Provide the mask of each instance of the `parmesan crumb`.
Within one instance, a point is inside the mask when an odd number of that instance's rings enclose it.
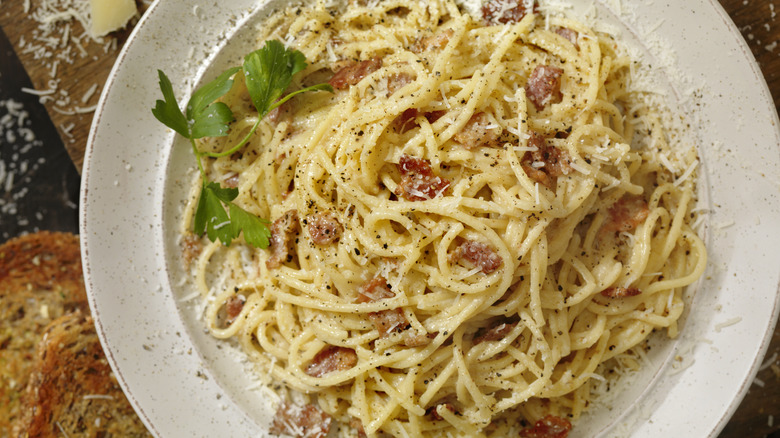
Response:
[[[59,430],[65,438],[69,438],[69,436],[66,432],[58,420],[57,422],[56,420],[55,424]]]
[[[85,400],[113,400],[114,398],[113,396],[109,395],[92,394],[88,394],[83,396],[84,401]]]
[[[763,371],[765,369],[769,368],[772,364],[778,360],[778,352],[776,352],[771,356],[763,363],[759,369],[759,371]]]
[[[720,332],[722,329],[736,324],[742,321],[742,317],[735,317],[720,323],[716,324],[715,327],[716,332]]]

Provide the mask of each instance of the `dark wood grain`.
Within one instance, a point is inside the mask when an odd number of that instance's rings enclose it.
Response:
[[[776,108],[780,102],[780,2],[775,2],[768,0],[720,0],[720,3],[734,22],[748,44],[763,73],[773,97]]]
[[[719,0],[746,40],[765,77],[776,106],[780,103],[780,16],[780,1],[776,6],[772,0]],[[719,438],[750,438],[770,435],[774,438],[780,438],[780,361],[776,360],[758,374],[758,383],[751,385],[749,392]],[[60,66],[57,76],[61,80],[59,87],[68,91],[73,100],[79,100],[95,82],[99,85],[96,93],[83,105],[87,106],[95,104],[107,76],[118,54],[117,49],[105,52],[103,44],[89,43],[83,46],[89,55],[85,57],[76,57],[73,64]],[[55,110],[51,102],[46,107],[66,146],[71,157],[79,170],[82,166],[83,158],[92,117],[92,113],[72,115],[63,114]],[[3,0],[0,10],[0,25],[12,43],[18,48],[23,38],[28,39],[39,25],[23,11],[23,2],[19,0]],[[18,53],[36,89],[43,90],[48,88],[49,74],[32,54]],[[771,358],[775,355],[780,355],[780,330],[776,330],[766,358]],[[117,39],[117,47],[121,47],[130,31],[126,30],[110,36]],[[143,8],[143,4],[139,0],[139,7]]]
[[[0,135],[0,162],[6,171],[16,171],[10,191],[4,182],[0,195],[0,243],[20,234],[40,230],[77,232],[80,177],[44,107],[38,103],[38,98],[21,90],[32,87],[30,79],[17,57],[11,44],[0,28],[0,102],[11,100],[22,105],[26,114],[24,128],[34,132],[34,141],[22,133],[22,125],[18,124],[9,131],[18,134],[12,136]],[[0,104],[0,121],[10,114],[6,107]],[[0,355],[5,353],[0,345]]]
[[[763,387],[756,383],[751,386],[748,393],[731,419],[721,434],[720,438],[764,437],[771,434],[773,438],[780,438],[780,361],[776,358],[780,357],[780,330],[776,330],[767,355],[764,360],[766,367],[758,373],[756,382],[763,382]]]
[[[34,35],[39,34],[39,23],[28,13],[24,12],[24,2],[20,0],[2,1],[0,8],[0,25],[8,38],[15,47],[17,55],[24,65],[36,90],[51,90],[50,81],[54,80],[58,81],[56,98],[61,101],[67,96],[71,101],[63,105],[56,105],[56,100],[45,103],[47,111],[61,137],[72,160],[80,173],[89,132],[94,112],[67,114],[77,108],[87,108],[97,103],[106,80],[123,44],[129,35],[130,28],[112,34],[99,42],[86,38],[77,46],[72,41],[52,53],[52,57],[38,58],[34,52],[26,52],[24,48],[29,43],[35,43]],[[72,63],[62,60],[58,63],[55,76],[51,75],[50,64],[57,54],[65,50],[70,50]],[[76,19],[68,22],[71,28],[68,34],[72,36],[80,36],[84,30]],[[90,98],[82,103],[82,99],[94,85],[97,84],[97,88]],[[33,0],[30,11],[34,11],[39,1]],[[58,26],[64,29],[65,23]],[[81,47],[86,53],[82,54]]]

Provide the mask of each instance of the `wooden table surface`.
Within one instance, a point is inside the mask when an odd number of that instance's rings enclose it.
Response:
[[[0,26],[14,46],[31,79],[36,90],[47,92],[53,89],[51,81],[56,80],[56,92],[47,95],[45,106],[77,168],[81,169],[88,135],[93,113],[88,110],[97,103],[102,87],[123,43],[129,34],[129,30],[119,31],[99,43],[79,37],[84,31],[74,20],[68,41],[63,41],[58,50],[71,50],[70,60],[47,57],[36,47],[35,36],[41,34],[40,25],[33,15],[24,11],[24,2],[20,0],[4,0],[0,9]],[[776,106],[780,103],[780,18],[780,1],[776,7],[772,0],[719,0],[744,37],[763,72]],[[773,364],[758,372],[758,383],[754,384],[720,437],[725,438],[765,437],[780,438],[780,361],[776,359]],[[777,329],[766,358],[780,357],[780,329]],[[38,1],[32,0],[32,11]],[[143,9],[145,4],[139,1],[139,6]]]

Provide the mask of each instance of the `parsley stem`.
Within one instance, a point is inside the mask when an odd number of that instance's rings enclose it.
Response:
[[[202,156],[203,154],[199,151],[197,147],[194,139],[190,138],[190,142],[192,147],[193,152],[195,156],[197,164],[204,186],[205,186],[206,182],[206,176],[204,168],[202,162]]]
[[[218,182],[209,182],[204,166],[204,158],[217,158],[230,156],[246,145],[255,133],[262,119],[272,110],[278,107],[297,94],[307,91],[322,90],[333,92],[333,88],[327,84],[320,84],[297,91],[279,99],[289,87],[293,76],[308,67],[304,55],[300,51],[286,49],[280,41],[267,41],[264,47],[251,53],[244,58],[243,66],[230,68],[213,80],[192,93],[184,113],[177,103],[170,79],[158,69],[159,83],[164,99],[156,101],[152,113],[156,119],[190,141],[202,182],[202,187],[193,219],[193,232],[201,237],[205,233],[212,242],[221,241],[226,247],[242,233],[247,244],[259,248],[268,248],[271,234],[266,221],[245,210],[232,201],[240,194],[237,187],[224,187]],[[225,102],[216,102],[231,89],[234,83],[234,75],[243,68],[248,92],[257,111],[258,117],[249,133],[236,145],[226,151],[217,153],[199,150],[196,140],[205,137],[225,137],[228,133],[235,115]]]
[[[202,155],[212,158],[218,158],[231,155],[244,146],[255,132],[258,127],[261,120],[269,113],[296,95],[304,92],[316,90],[322,90],[326,84],[320,84],[304,88],[288,94],[284,97],[271,104],[266,112],[259,117],[250,131],[239,143],[227,151],[219,152],[203,152]]]
[[[259,125],[259,124],[263,117],[259,117],[252,128],[248,134],[243,138],[241,142],[234,146],[230,149],[226,151],[220,152],[204,152],[203,155],[212,158],[218,158],[231,155],[236,152],[245,145],[254,133]]]

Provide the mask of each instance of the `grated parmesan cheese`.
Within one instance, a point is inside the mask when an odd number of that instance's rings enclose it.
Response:
[[[695,170],[699,163],[699,160],[697,159],[690,165],[682,176],[676,180],[672,183],[676,186],[678,186],[690,177]]]
[[[722,223],[717,224],[714,226],[718,229],[723,229],[728,228],[735,225],[736,224],[734,220],[730,220]]]
[[[538,206],[540,203],[539,184],[537,181],[535,184],[535,201]]]
[[[722,329],[736,324],[740,322],[741,322],[742,318],[740,317],[735,317],[721,323],[716,324],[715,327],[716,332],[720,332]]]
[[[83,396],[84,401],[85,400],[112,400],[115,398],[114,397],[110,395],[92,394],[88,394]]]
[[[38,96],[45,96],[54,94],[56,91],[56,89],[42,90],[37,90],[25,87],[22,87],[21,90],[22,92]]]
[[[65,438],[69,438],[69,436],[66,432],[63,427],[58,420],[57,422],[56,420],[55,424]]]
[[[81,102],[82,104],[86,104],[90,99],[96,91],[98,87],[98,83],[93,83],[93,85],[87,90],[83,96],[82,95]],[[112,40],[115,41],[117,40]]]
[[[760,366],[758,371],[760,372],[768,368],[769,368],[777,361],[778,357],[778,353],[776,352],[769,358]]]
[[[570,167],[576,171],[581,173],[584,175],[588,175],[590,174],[590,170],[588,168],[578,164],[575,160],[570,163]]]

